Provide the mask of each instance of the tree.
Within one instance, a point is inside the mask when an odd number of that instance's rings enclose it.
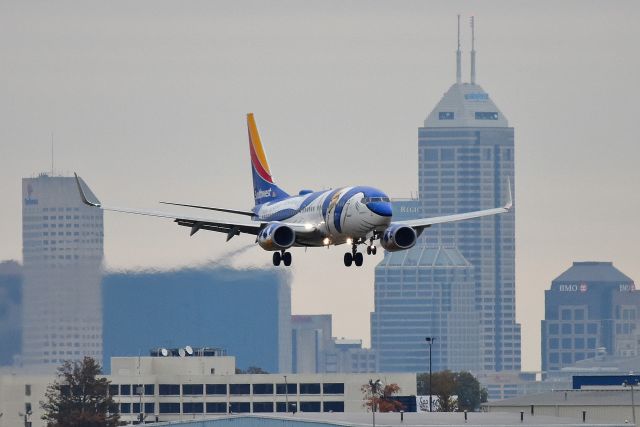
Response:
[[[384,384],[378,380],[375,382],[371,381],[367,384],[364,384],[361,388],[364,395],[364,406],[369,409],[373,409],[378,412],[396,412],[404,409],[404,405],[400,402],[394,399],[393,396],[399,393],[401,389],[396,383]]]
[[[477,379],[470,373],[465,371],[464,371],[460,371],[455,378],[455,384],[456,394],[458,397],[458,411],[474,411],[480,409],[480,404],[487,401],[487,392],[485,388],[482,388]]]
[[[481,387],[479,382],[471,373],[464,371],[458,372],[443,371],[434,373],[432,379],[433,395],[439,400],[435,408],[439,411],[473,411],[479,409],[481,403],[487,401],[487,390]],[[423,395],[429,395],[429,373],[421,373],[417,377],[418,394]]]
[[[58,369],[57,379],[47,387],[46,396],[46,402],[41,402],[41,406],[45,412],[42,418],[46,421],[49,427],[114,427],[118,425],[119,419],[118,407],[108,392],[110,382],[105,378],[97,378],[102,373],[99,365],[92,357],[86,357],[81,361],[66,361]]]
[[[433,393],[438,399],[434,410],[441,412],[452,412],[457,410],[457,402],[455,398],[456,389],[455,384],[455,374],[448,370],[434,373],[432,380],[433,388],[434,388]]]

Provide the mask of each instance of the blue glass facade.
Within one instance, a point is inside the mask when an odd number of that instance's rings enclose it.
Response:
[[[504,204],[507,199],[507,178],[514,187],[514,129],[509,127],[424,127],[419,129],[418,149],[419,161],[419,196],[424,214],[429,217],[493,208]],[[487,371],[519,371],[521,366],[521,337],[520,326],[515,320],[515,211],[507,214],[454,223],[437,225],[425,231],[423,238],[427,244],[438,244],[457,247],[465,258],[475,267],[475,303],[480,315],[480,348],[481,369]]]
[[[235,356],[237,366],[244,369],[250,366],[260,367],[269,372],[290,371],[291,329],[290,287],[285,276],[272,270],[234,270],[225,268],[199,269],[186,269],[166,272],[114,273],[105,275],[103,282],[104,342],[104,367],[109,370],[111,356],[147,355],[150,349],[161,347],[178,347],[188,345],[195,347],[215,346],[227,349],[229,355]]]
[[[0,262],[0,366],[12,365],[14,356],[20,355],[21,349],[22,319],[21,320],[22,306],[22,268],[18,263],[11,261]]]
[[[542,352],[542,371],[558,370],[583,360],[605,355],[621,357],[635,357],[640,355],[640,291],[636,290],[633,280],[619,271],[609,262],[575,262],[573,266],[553,281],[550,289],[545,291],[545,319],[541,322]]]
[[[479,316],[475,308],[475,280],[473,267],[455,248],[427,247],[421,244],[409,250],[391,253],[385,252],[385,257],[376,268],[375,295],[375,311],[371,315],[371,326],[372,346],[376,351],[380,370],[390,372],[428,372],[429,355],[425,337],[435,337],[432,350],[432,368],[436,371],[445,369],[456,370],[479,370],[479,361],[477,355],[479,342],[478,333]]]

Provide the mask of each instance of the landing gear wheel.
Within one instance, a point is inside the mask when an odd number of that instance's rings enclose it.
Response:
[[[372,246],[371,249],[371,253],[372,255],[376,255],[377,249],[377,247],[376,246]]]
[[[351,253],[348,252],[344,254],[344,264],[346,267],[350,267],[351,266],[353,261],[353,257]]]
[[[372,254],[372,250],[371,246],[367,246],[366,253],[367,251],[367,255],[371,255]]]
[[[273,265],[275,266],[279,266],[281,262],[282,258],[280,252],[274,252],[273,255]]]
[[[357,252],[353,257],[355,265],[359,267],[360,266],[362,266],[363,262],[363,255],[361,252]]]
[[[285,266],[290,266],[292,261],[292,256],[290,252],[283,252],[282,257],[283,262]]]

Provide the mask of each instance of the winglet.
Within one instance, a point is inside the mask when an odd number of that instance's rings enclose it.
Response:
[[[79,179],[78,175],[74,172],[75,179],[77,184],[80,195],[83,202],[85,204],[89,206],[97,207],[101,207],[100,203],[95,203],[91,202],[87,199]]]
[[[511,183],[509,177],[507,177],[507,181],[508,197],[507,203],[503,207],[507,210],[511,210],[513,206],[512,191],[511,187]]]

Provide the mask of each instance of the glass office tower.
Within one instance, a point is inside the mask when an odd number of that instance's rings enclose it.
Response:
[[[508,181],[514,189],[514,130],[509,126],[506,118],[483,89],[475,83],[456,83],[447,92],[427,118],[418,133],[419,159],[419,196],[425,216],[437,216],[493,208],[504,204],[508,196]],[[464,256],[475,268],[476,288],[475,292],[476,306],[481,315],[480,347],[481,369],[488,371],[518,371],[521,365],[521,339],[520,326],[515,320],[515,211],[509,213],[455,223],[438,225],[426,230],[423,237],[427,243],[456,246]]]
[[[32,372],[53,372],[65,360],[80,360],[85,356],[90,356],[98,360],[102,359],[102,336],[101,271],[103,256],[103,214],[101,210],[86,206],[81,201],[75,179],[71,177],[55,177],[42,174],[35,178],[24,178],[22,182],[23,200],[23,290],[22,363]],[[88,196],[95,199],[94,195],[85,187]]]

